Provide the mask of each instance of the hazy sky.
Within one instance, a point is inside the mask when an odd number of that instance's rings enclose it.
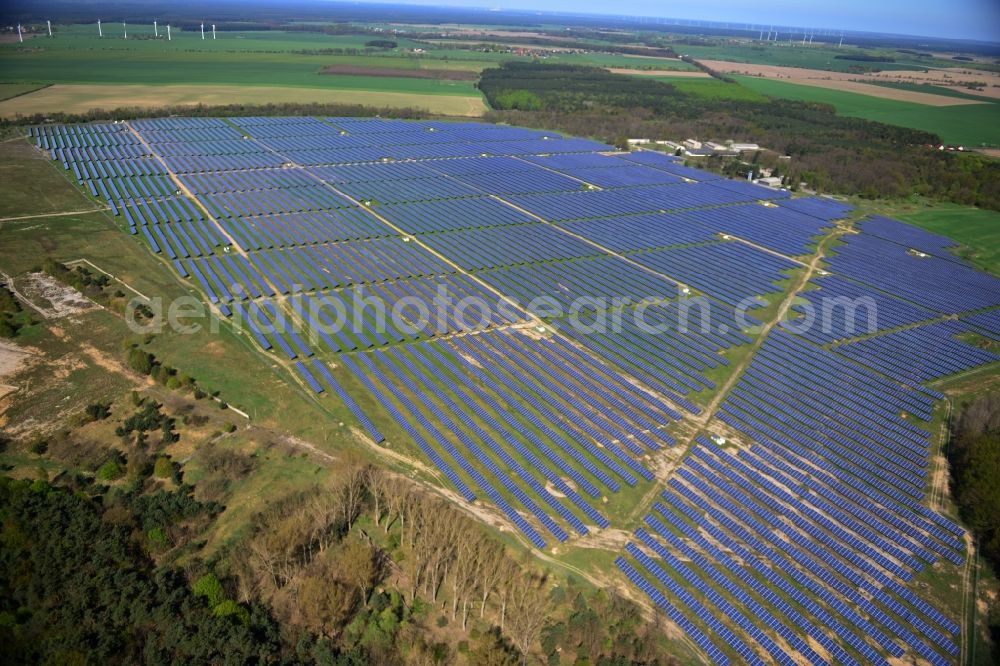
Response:
[[[822,2],[802,0],[707,0],[678,2],[670,0],[621,0],[614,2],[591,0],[395,0],[413,4],[543,10],[643,16],[816,27],[984,40],[1000,42],[1000,0],[837,0]]]

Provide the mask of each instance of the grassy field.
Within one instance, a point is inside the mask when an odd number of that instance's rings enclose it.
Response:
[[[945,143],[975,146],[983,144],[991,146],[1000,145],[1000,104],[988,103],[941,107],[935,107],[872,97],[864,95],[755,77],[737,76],[739,82],[749,88],[769,96],[824,103],[833,105],[841,115],[860,118],[937,133]]]
[[[0,83],[0,101],[9,99],[35,91],[44,86],[38,84],[25,83],[23,84],[16,84]]]
[[[375,107],[418,108],[439,114],[461,116],[481,116],[487,108],[483,99],[479,94],[453,95],[359,89],[349,87],[313,88],[247,86],[185,85],[154,86],[150,85],[69,85],[57,84],[37,92],[0,102],[0,117],[46,113],[56,110],[80,114],[95,108],[110,109],[129,107],[158,107],[166,105],[300,103],[328,103],[361,104]],[[420,80],[371,77],[348,77],[330,76],[331,82],[338,83],[339,79],[369,79],[391,83],[396,81],[425,82]],[[425,81],[429,83],[455,83],[449,82]]]
[[[941,203],[932,207],[922,206],[913,211],[901,210],[896,214],[899,218],[926,230],[949,237],[964,246],[957,254],[970,260],[979,267],[1000,276],[1000,212]]]
[[[128,40],[123,38],[122,23],[105,21],[102,26],[104,38],[99,38],[96,24],[53,25],[54,38],[38,37],[25,43],[25,47],[50,50],[125,49],[132,51],[154,51],[166,46],[177,50],[214,52],[231,51],[285,52],[326,49],[364,49],[367,41],[381,38],[371,35],[330,35],[313,32],[285,31],[281,30],[218,32],[215,40],[211,39],[210,24],[206,24],[206,39],[202,40],[198,30],[185,31],[174,26],[171,31],[171,42],[166,39],[167,29],[164,21],[159,24],[159,39],[155,38],[152,24],[128,24]],[[403,50],[422,46],[411,40],[399,37],[390,37]]]
[[[126,54],[113,50],[48,50],[40,52],[0,50],[0,68],[8,82],[83,83],[163,85],[220,84],[228,85],[330,87],[339,85],[331,77],[318,74],[323,67],[335,64],[368,64],[379,57],[346,59],[329,56],[282,53],[260,53],[177,51],[164,48],[157,51],[137,51]],[[427,94],[469,94],[473,87],[467,83],[461,86],[442,86],[433,81],[391,82],[405,87],[388,89],[386,81],[343,81],[340,87],[352,85],[361,89],[394,90]],[[395,67],[407,66],[394,57],[395,62],[385,64]]]
[[[682,92],[709,99],[722,99],[755,102],[766,101],[765,95],[751,88],[737,84],[729,83],[713,78],[704,79],[656,77],[661,80],[670,84]]]
[[[756,42],[750,43],[728,43],[710,46],[674,44],[673,48],[680,54],[689,55],[698,59],[718,60],[847,72],[859,66],[872,70],[923,70],[930,66],[935,67],[956,66],[955,62],[926,58],[916,58],[893,52],[886,52],[887,56],[894,58],[895,62],[888,63],[868,62],[840,59],[835,56],[862,52],[854,47],[839,48],[818,44],[802,46],[800,41],[771,43],[766,45]],[[785,34],[782,38],[787,40],[789,35]],[[796,37],[801,40],[800,32]]]
[[[105,39],[97,39],[95,26],[59,26],[56,38],[37,37],[24,43],[0,45],[0,77],[10,90],[0,90],[0,99],[14,98],[0,104],[0,114],[6,116],[57,111],[83,112],[95,108],[197,104],[283,102],[346,102],[391,107],[415,107],[446,115],[478,116],[487,109],[473,82],[397,76],[323,75],[321,69],[332,66],[424,70],[451,70],[474,74],[495,63],[467,58],[472,52],[463,52],[453,57],[431,57],[406,50],[416,44],[398,39],[399,48],[356,54],[324,54],[325,49],[362,49],[371,36],[361,35],[331,36],[316,33],[282,32],[219,33],[218,40],[201,40],[197,33],[173,31],[173,40],[152,39],[152,26],[130,26],[128,41],[121,37],[121,24],[105,24]],[[56,87],[25,95],[28,89],[49,84]]]

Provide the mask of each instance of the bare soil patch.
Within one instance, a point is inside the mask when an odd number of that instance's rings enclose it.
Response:
[[[32,303],[36,310],[47,319],[55,319],[79,313],[94,308],[98,306],[84,296],[78,291],[59,282],[54,278],[42,272],[32,272],[16,280],[16,286],[19,294]]]
[[[779,66],[704,60],[703,64],[719,72],[730,74],[741,74],[781,80],[786,82],[858,93],[874,97],[934,106],[951,106],[986,103],[969,99],[875,85],[871,82],[937,83],[941,85],[959,85],[960,78],[949,78],[952,74],[939,70],[925,74],[921,72],[882,72],[875,74],[858,74]],[[983,81],[993,76],[989,73],[974,80]],[[1000,88],[988,88],[985,90],[996,90],[1000,99]]]
[[[17,374],[21,369],[27,365],[30,360],[30,353],[26,350],[11,342],[4,341],[0,340],[0,399],[17,390],[16,386],[5,383],[6,378]]]
[[[320,73],[326,75],[339,75],[385,77],[408,78],[443,80],[460,80],[469,81],[478,80],[479,76],[477,72],[442,69],[422,69],[377,67],[354,65],[331,65],[321,69]]]

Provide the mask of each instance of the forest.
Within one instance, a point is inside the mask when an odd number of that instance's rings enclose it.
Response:
[[[216,664],[433,664],[461,662],[502,666],[530,662],[607,664],[671,664],[658,619],[611,589],[594,589],[570,578],[559,577],[516,555],[449,503],[402,476],[363,464],[343,463],[311,484],[267,499],[236,537],[211,554],[202,551],[206,538],[225,510],[232,486],[255,472],[256,458],[217,442],[202,446],[194,456],[203,473],[193,485],[186,482],[183,466],[164,454],[164,446],[187,436],[187,428],[205,417],[168,415],[167,407],[135,393],[127,406],[94,405],[82,422],[110,420],[119,439],[102,446],[79,440],[73,427],[32,443],[30,450],[68,468],[54,476],[40,466],[34,479],[0,476],[0,639],[9,663],[32,664]],[[0,439],[0,448],[16,443]]]
[[[816,191],[874,198],[900,198],[918,194],[934,199],[1000,210],[1000,162],[985,156],[938,151],[939,138],[934,134],[860,119],[840,117],[830,105],[777,99],[760,102],[685,94],[669,84],[612,73],[604,69],[580,66],[512,62],[484,71],[479,86],[493,108],[487,120],[548,129],[597,138],[624,148],[626,138],[727,140],[755,142],[770,149],[760,157],[763,166],[778,166],[795,188],[800,181]]]
[[[989,562],[994,571],[1000,571],[1000,392],[983,393],[963,406],[952,424],[950,446],[948,452],[952,478],[952,491],[958,504],[964,522],[973,532],[982,556]],[[1000,638],[1000,602],[994,600],[990,612],[990,627],[995,645]]]

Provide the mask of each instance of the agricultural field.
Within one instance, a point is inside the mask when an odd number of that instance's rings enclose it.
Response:
[[[95,25],[56,25],[54,38],[36,35],[23,44],[0,44],[0,66],[7,93],[0,92],[0,116],[11,117],[59,110],[81,113],[91,109],[182,104],[318,102],[356,103],[379,107],[416,108],[443,115],[479,116],[487,109],[473,83],[482,70],[508,60],[531,60],[538,47],[528,47],[528,53],[485,52],[448,41],[432,44],[395,36],[396,48],[365,47],[377,34],[337,35],[294,31],[220,32],[212,39],[209,25],[206,40],[197,31],[172,29],[170,42],[165,39],[166,25],[159,26],[159,38],[154,37],[152,25],[129,25],[127,40],[121,24],[105,23],[103,40],[97,37]],[[607,53],[545,53],[547,62],[658,71],[697,72],[692,66],[677,59],[639,57]],[[54,85],[55,89],[30,90]]]
[[[991,102],[975,103],[950,106],[931,106],[887,99],[822,87],[792,83],[778,80],[745,76],[735,76],[740,84],[765,95],[784,98],[832,104],[840,115],[855,117],[937,133],[945,143],[969,146],[1000,146],[1000,104]]]
[[[911,213],[917,227],[830,198],[804,197],[720,177],[654,152],[619,153],[607,145],[539,130],[465,122],[338,118],[153,118],[119,123],[35,127],[9,160],[55,171],[66,182],[48,201],[8,203],[34,214],[88,209],[62,218],[1,221],[3,271],[21,276],[43,252],[63,262],[85,257],[150,295],[196,294],[220,322],[220,333],[157,336],[156,353],[176,364],[191,363],[231,404],[269,427],[284,427],[322,450],[388,459],[477,519],[496,527],[510,545],[597,585],[621,586],[630,597],[660,611],[671,644],[684,662],[737,663],[751,659],[868,662],[890,658],[964,664],[979,633],[962,601],[973,569],[968,541],[943,488],[944,393],[932,385],[970,370],[997,373],[1000,356],[961,338],[999,336],[1000,279],[964,264],[952,249],[990,241],[988,219],[946,208]],[[840,310],[821,328],[796,326],[828,296],[875,299],[880,315],[862,335]],[[677,80],[706,96],[725,95],[722,81]],[[917,348],[917,358],[903,367],[893,361]],[[276,474],[308,473],[305,462]]]
[[[35,84],[28,84],[4,83],[0,85],[0,101],[2,101],[33,92],[43,87]]]
[[[128,39],[123,39],[121,24],[107,24],[104,39],[97,39],[95,26],[57,26],[55,38],[36,37],[23,44],[0,45],[0,65],[3,81],[16,87],[0,101],[0,115],[7,117],[55,111],[84,112],[94,108],[183,104],[318,102],[356,103],[380,107],[415,108],[447,115],[481,115],[486,108],[474,84],[474,77],[487,63],[464,58],[432,58],[408,52],[415,44],[399,39],[397,49],[366,49],[364,43],[374,38],[370,35],[326,35],[304,32],[218,33],[218,39],[201,39],[199,34],[175,30],[169,43],[165,38],[165,26],[160,26],[160,39],[153,39],[151,26],[131,26]],[[55,83],[55,87],[25,94],[25,85],[37,88]],[[323,73],[328,67],[346,74]]]
[[[737,42],[728,42],[712,45],[701,45],[678,43],[671,45],[679,54],[688,55],[698,60],[721,60],[730,62],[791,67],[839,72],[850,72],[862,68],[868,71],[891,70],[920,71],[932,67],[953,67],[957,64],[953,61],[930,58],[920,58],[892,51],[872,51],[849,47],[838,48],[834,45],[821,44],[801,45],[802,33],[792,36],[792,41],[764,44],[755,41]],[[870,53],[890,58],[893,62],[874,62],[843,59],[835,56],[846,56]],[[790,36],[784,35],[786,41]]]
[[[710,100],[715,99],[721,99],[752,102],[760,102],[768,100],[766,95],[746,86],[724,82],[713,78],[672,77],[666,76],[656,76],[656,80],[669,83],[681,92]]]

